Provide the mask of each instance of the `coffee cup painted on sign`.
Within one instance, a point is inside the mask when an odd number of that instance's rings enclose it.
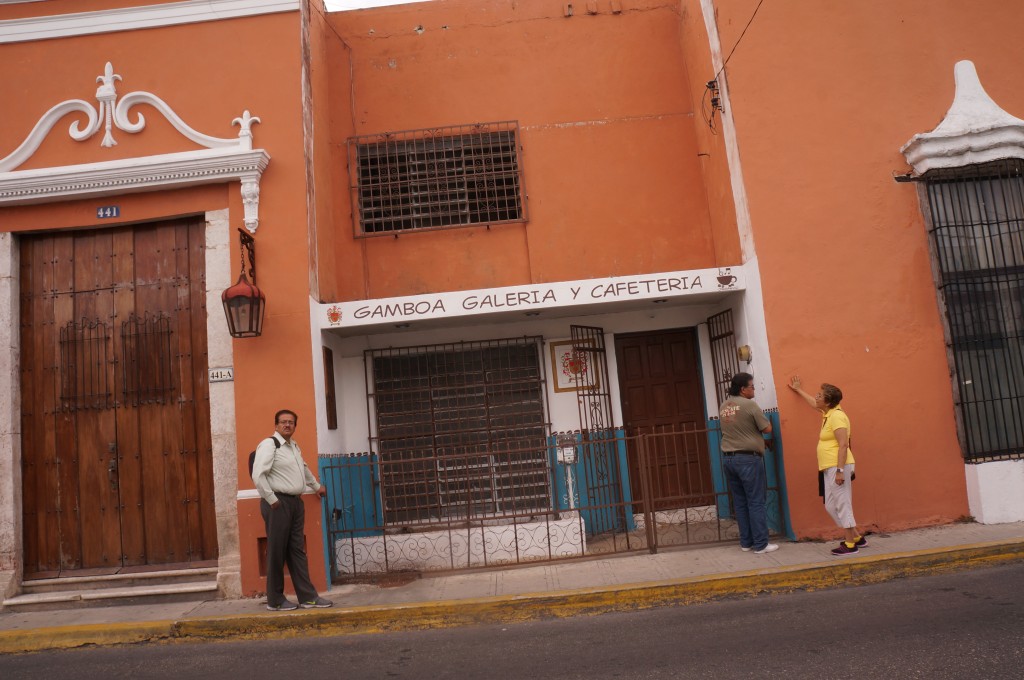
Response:
[[[723,286],[728,286],[733,284],[738,278],[734,275],[723,275],[717,277],[719,284]]]

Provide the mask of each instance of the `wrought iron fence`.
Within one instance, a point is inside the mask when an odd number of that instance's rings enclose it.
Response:
[[[372,453],[320,456],[320,476],[328,491],[327,521],[332,580],[340,582],[353,577],[403,571],[438,571],[509,565],[640,551],[655,553],[662,548],[739,540],[720,456],[718,422],[713,420],[705,428],[628,435],[621,430],[557,433],[548,437],[545,462],[548,498],[545,503],[481,503],[481,493],[495,493],[493,479],[510,479],[501,473],[521,457],[521,451],[507,446],[483,456],[474,453],[475,477],[487,483],[463,495],[469,504],[463,512],[449,512],[411,522],[390,522],[383,513],[389,464]],[[776,535],[786,533],[780,448],[774,445],[765,455],[768,482],[767,499],[770,531]],[[536,485],[532,483],[522,489],[502,489],[503,498],[536,497]],[[445,470],[458,469],[457,462],[438,458],[438,470],[431,483],[443,485]],[[777,427],[777,413],[768,414]]]

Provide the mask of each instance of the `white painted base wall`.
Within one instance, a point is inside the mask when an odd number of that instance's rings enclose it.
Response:
[[[718,520],[717,508],[713,505],[655,512],[655,524],[685,525],[684,524]],[[645,514],[633,514],[636,529],[640,530],[646,527]]]
[[[965,466],[966,481],[970,511],[977,522],[984,524],[994,524],[1024,521],[1024,460],[1013,460],[1009,461],[995,461]]]
[[[579,519],[568,518],[546,522],[532,522],[515,525],[474,527],[466,530],[440,531],[368,537],[339,539],[334,543],[338,573],[382,573],[386,571],[407,570],[420,571],[487,566],[521,562],[584,555],[586,546]]]

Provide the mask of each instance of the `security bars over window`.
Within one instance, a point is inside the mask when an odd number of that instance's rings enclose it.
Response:
[[[957,394],[959,427],[964,457],[970,462],[1024,457],[1024,177],[1024,161],[1012,160],[925,174],[930,213],[930,233],[939,266],[938,283],[945,306]]]
[[[113,404],[113,390],[109,367],[111,360],[109,352],[109,326],[100,319],[91,320],[83,318],[80,322],[70,321],[60,328],[60,373],[61,377],[60,392],[60,409],[65,412],[89,409],[110,409]]]
[[[354,137],[348,140],[351,189],[357,210],[356,236],[395,233],[402,231],[447,228],[468,225],[525,221],[518,124],[512,121],[386,133],[377,135]]]
[[[713,315],[707,319],[715,378],[716,394],[720,406],[727,400],[732,377],[739,371],[732,314],[732,310],[726,310],[720,313]]]
[[[550,472],[546,444],[547,430],[540,359],[540,337],[366,351],[366,359],[376,422],[376,436],[370,445],[379,453],[379,475],[385,524],[423,524],[487,518],[520,517],[548,511],[551,506]]]
[[[165,404],[174,399],[174,392],[170,317],[162,314],[155,316],[146,313],[142,318],[132,314],[121,325],[121,364],[122,392],[125,404],[136,406],[144,404]]]

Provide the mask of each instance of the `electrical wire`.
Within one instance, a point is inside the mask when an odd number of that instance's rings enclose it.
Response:
[[[716,84],[714,89],[719,90],[717,83],[719,79],[736,50],[763,4],[765,0],[759,0],[758,4],[729,53],[712,81],[709,81],[701,101],[701,114],[704,121],[714,135],[718,135],[715,122],[715,112],[719,108],[712,99],[710,114],[707,111],[707,102],[709,93],[712,91],[712,83]]]
[[[726,67],[729,61],[735,52],[738,46],[742,40],[765,0],[760,0],[758,4],[744,28],[722,66],[716,74],[714,80],[717,80]]]

